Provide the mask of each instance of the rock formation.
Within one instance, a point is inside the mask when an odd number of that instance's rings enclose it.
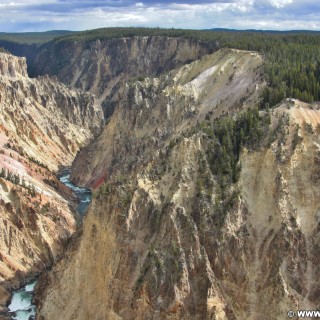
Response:
[[[0,105],[8,99],[3,112],[3,163],[24,157],[19,163],[28,165],[27,172],[39,189],[47,190],[45,201],[0,178],[3,202],[4,231],[0,271],[13,283],[24,265],[38,271],[60,255],[63,243],[74,230],[75,222],[68,208],[59,206],[63,201],[58,187],[54,190],[44,182],[49,179],[54,186],[58,183],[44,166],[54,172],[59,166],[70,164],[80,147],[85,146],[77,155],[73,167],[72,178],[78,183],[95,189],[94,199],[81,227],[64,256],[49,272],[42,275],[36,290],[37,316],[38,320],[136,319],[229,319],[287,319],[287,310],[319,309],[319,217],[320,107],[288,99],[271,111],[257,109],[259,95],[265,84],[263,77],[263,59],[258,53],[228,49],[218,50],[195,41],[162,37],[134,37],[93,41],[54,41],[43,48],[37,57],[37,73],[55,75],[67,84],[95,93],[103,105],[106,124],[94,141],[84,146],[99,129],[102,116],[91,95],[71,90],[48,78],[29,80],[24,72],[23,59],[1,64],[2,73]],[[31,131],[14,119],[29,119]],[[47,110],[58,115],[53,120]],[[31,245],[25,247],[24,236]],[[24,104],[18,99],[22,93]],[[20,142],[24,154],[19,153]],[[12,261],[11,252],[17,259]]]
[[[73,166],[72,177],[80,185],[85,184],[96,188],[115,167],[132,166],[136,160],[144,161],[147,154],[152,155],[172,140],[179,137],[181,131],[192,127],[209,115],[217,117],[245,108],[252,107],[257,103],[259,86],[261,86],[261,57],[254,53],[223,49],[214,54],[206,56],[202,59],[174,70],[157,78],[146,78],[145,80],[127,84],[124,96],[118,105],[112,117],[108,120],[108,124],[95,142],[89,145],[79,153]]]

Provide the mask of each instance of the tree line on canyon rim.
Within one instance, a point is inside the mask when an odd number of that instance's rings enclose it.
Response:
[[[302,32],[240,31],[194,30],[147,28],[107,28],[87,31],[56,38],[54,41],[62,44],[66,41],[90,41],[124,37],[145,36],[157,36],[182,37],[209,43],[215,43],[222,47],[261,52],[265,60],[264,75],[268,84],[262,95],[261,104],[260,108],[271,107],[278,103],[286,97],[296,98],[306,102],[318,101],[320,98],[320,32]]]
[[[307,31],[284,32],[258,31],[214,30],[193,30],[149,28],[103,28],[81,32],[72,32],[68,31],[18,34],[6,34],[0,33],[0,40],[5,40],[17,43],[35,44],[45,47],[51,39],[56,44],[63,46],[68,41],[90,42],[98,39],[102,40],[115,38],[141,36],[154,36],[181,37],[206,43],[213,43],[222,48],[231,48],[254,51],[261,53],[265,59],[264,76],[268,84],[262,95],[260,108],[271,107],[287,97],[296,98],[306,102],[320,101],[320,33]]]

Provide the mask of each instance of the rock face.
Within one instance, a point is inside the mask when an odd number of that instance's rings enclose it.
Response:
[[[31,157],[35,157],[51,169],[57,170],[58,166],[65,166],[70,165],[77,151],[93,137],[100,130],[102,123],[102,112],[92,95],[75,90],[69,89],[55,80],[45,77],[30,80],[27,75],[25,58],[18,58],[1,52],[0,57],[0,83],[1,89],[0,104],[1,112],[0,119],[3,129],[11,143]]]
[[[125,166],[127,171],[131,170],[137,159],[140,165],[152,156],[172,140],[181,138],[181,131],[191,128],[207,117],[217,117],[253,106],[257,103],[258,95],[258,90],[261,85],[261,57],[254,53],[226,49],[204,57],[200,60],[176,69],[158,78],[147,78],[143,81],[138,81],[127,85],[124,95],[99,137],[94,142],[83,149],[77,156],[73,165],[72,178],[80,185],[86,185],[96,187],[117,168]]]
[[[156,79],[148,79],[128,85],[125,99],[119,104],[100,137],[90,148],[93,157],[86,163],[83,156],[77,159],[86,170],[83,183],[98,185],[105,180],[96,193],[95,198],[84,222],[82,234],[63,260],[49,273],[43,277],[38,291],[39,319],[258,319],[287,319],[287,310],[319,308],[319,205],[320,109],[294,100],[288,101],[274,110],[270,116],[271,124],[263,124],[269,128],[262,142],[251,149],[245,149],[240,155],[241,169],[237,180],[226,185],[225,177],[213,173],[210,155],[214,146],[211,135],[203,130],[202,119],[209,123],[227,113],[232,118],[240,110],[256,104],[256,96],[262,84],[260,77],[262,59],[258,54],[225,49]]]
[[[0,53],[0,190],[0,291],[10,290],[31,278],[47,267],[60,257],[70,236],[74,233],[76,225],[75,217],[69,204],[75,200],[73,196],[57,179],[55,175],[58,170],[65,166],[70,166],[78,150],[97,134],[101,127],[103,115],[102,110],[96,103],[95,98],[90,94],[75,90],[69,89],[55,80],[45,77],[34,79],[28,78],[25,58],[18,58],[5,53]]]
[[[203,119],[209,123],[227,112],[231,117],[240,110],[255,104],[257,92],[262,84],[259,76],[262,59],[254,53],[226,50],[207,57],[156,79],[148,79],[128,85],[125,99],[119,104],[100,137],[87,151],[94,152],[91,159],[78,158],[78,166],[86,169],[83,183],[96,185],[107,179],[98,190],[84,223],[82,236],[61,262],[41,280],[42,287],[38,288],[39,319],[253,319],[287,319],[287,310],[319,308],[319,203],[319,136],[320,110],[297,101],[287,102],[271,113],[270,140],[266,133],[265,142],[249,150],[245,149],[240,155],[241,169],[238,180],[226,186],[223,178],[211,172],[212,161],[208,155],[212,150],[211,139],[200,124]]]
[[[9,54],[1,52],[0,71],[0,76],[14,78],[19,76],[24,77],[28,77],[27,73],[27,69],[26,60],[21,58],[15,57]]]
[[[99,40],[90,42],[86,41],[54,41],[41,50],[34,61],[33,73],[37,75],[56,75],[61,82],[94,93],[102,104],[106,117],[111,115],[116,104],[122,96],[126,81],[130,81],[150,75],[158,75],[175,67],[199,58],[218,49],[218,44],[207,44],[182,38],[154,37],[139,37]]]

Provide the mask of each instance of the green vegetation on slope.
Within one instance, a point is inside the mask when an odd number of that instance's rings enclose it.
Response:
[[[200,132],[204,135],[206,148],[205,157],[200,157],[199,167],[201,172],[208,176],[205,168],[207,165],[211,173],[221,184],[226,186],[230,184],[238,181],[241,168],[239,161],[241,152],[244,147],[250,150],[254,150],[266,144],[275,139],[270,131],[271,118],[269,110],[261,114],[256,107],[240,113],[236,117],[226,116],[212,120],[206,120],[192,129],[186,136],[190,136],[196,133]]]
[[[249,110],[239,114],[235,119],[228,117],[223,117],[219,119],[215,119],[212,123],[203,123],[201,127],[204,133],[206,133],[210,140],[207,156],[212,174],[220,176],[227,175],[231,178],[233,182],[237,182],[240,170],[239,161],[240,153],[243,147],[245,147],[253,149],[258,147],[263,137],[265,137],[269,129],[270,121],[270,115],[268,112],[265,117],[260,117],[258,109],[249,109]]]
[[[11,172],[7,169],[3,168],[1,168],[0,174],[0,178],[2,178],[14,184],[22,187],[28,190],[28,195],[31,195],[33,198],[36,194],[36,190],[34,185],[29,182],[27,183],[24,178],[24,177],[21,178],[19,174],[15,174]]]
[[[238,203],[240,191],[240,186],[237,182],[239,181],[241,169],[241,163],[240,158],[242,150],[245,148],[250,152],[268,146],[277,141],[279,142],[273,145],[277,148],[277,161],[284,161],[282,146],[287,136],[289,121],[288,115],[285,113],[281,115],[273,114],[268,110],[264,111],[259,111],[256,107],[240,113],[233,117],[227,115],[212,121],[208,119],[191,130],[187,136],[191,136],[194,134],[202,133],[202,140],[201,144],[205,149],[199,153],[198,163],[199,167],[196,184],[198,192],[198,199],[194,204],[195,215],[201,215],[205,206],[209,207],[213,204],[213,211],[214,215],[210,219],[217,225],[221,226],[225,218],[228,211]],[[292,142],[292,149],[299,142]]]

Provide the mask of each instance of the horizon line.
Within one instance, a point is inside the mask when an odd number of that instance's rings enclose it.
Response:
[[[288,33],[293,32],[291,33],[298,32],[307,32],[316,33],[320,32],[320,30],[304,29],[257,29],[253,28],[245,29],[227,28],[221,27],[202,29],[196,28],[198,29],[192,28],[182,28],[166,27],[168,28],[160,27],[152,27],[132,26],[128,27],[124,26],[119,26],[117,27],[105,27],[89,29],[79,30],[57,29],[53,29],[42,31],[24,31],[12,32],[14,31],[8,32],[0,32],[0,34],[24,34],[37,33],[35,34],[54,32],[83,32],[96,30],[107,29],[152,29],[175,30],[181,30],[204,31],[223,31],[246,32],[277,32],[282,33],[280,32]]]

